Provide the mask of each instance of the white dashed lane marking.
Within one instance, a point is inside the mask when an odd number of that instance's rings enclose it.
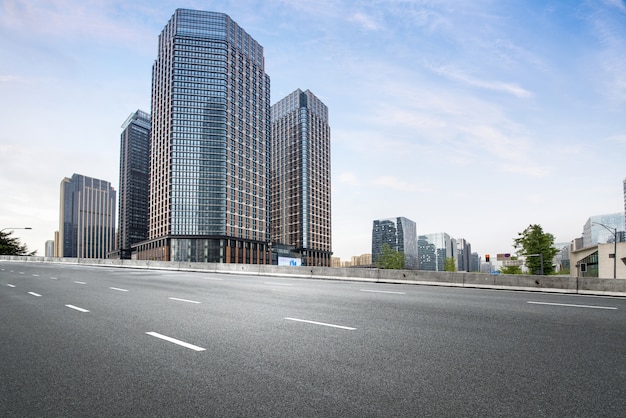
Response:
[[[342,329],[347,330],[356,330],[356,328],[333,324],[314,321],[287,317],[286,316],[285,320],[295,321],[300,322],[330,327]]]
[[[185,299],[177,298],[173,297],[169,297],[168,299],[176,301],[186,302],[189,303],[199,304],[202,302],[196,301]]]
[[[206,349],[186,342],[170,337],[154,332],[146,332],[146,334],[178,345],[191,349],[195,351],[205,351]]]
[[[68,305],[70,304],[66,305],[65,306],[71,309],[76,310],[82,312],[90,312],[89,310],[72,305]]]
[[[530,301],[526,302],[529,304],[544,305],[556,306],[565,307],[573,307],[582,308],[599,309],[612,310],[616,310],[619,308],[613,307],[600,306],[592,305],[583,305],[571,304],[555,303],[541,302]]]

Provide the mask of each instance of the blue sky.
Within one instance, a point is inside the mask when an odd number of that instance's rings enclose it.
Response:
[[[563,243],[580,236],[585,222],[591,216],[624,211],[623,180],[626,176],[626,3],[622,0],[571,1],[429,0],[298,1],[294,0],[234,1],[0,0],[0,227],[32,226],[33,231],[15,231],[27,245],[43,256],[45,243],[58,228],[60,180],[75,173],[108,180],[118,189],[120,124],[136,109],[150,111],[151,66],[156,56],[158,35],[177,7],[226,12],[264,47],[266,71],[271,76],[272,104],[298,88],[312,90],[329,108],[332,142],[332,196],[333,252],[343,259],[370,252],[372,220],[404,216],[416,222],[419,234],[445,232],[456,238],[465,238],[480,255],[512,251],[513,239],[530,224],[539,224]]]

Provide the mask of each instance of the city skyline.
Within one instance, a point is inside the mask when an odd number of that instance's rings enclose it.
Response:
[[[377,2],[322,1],[314,4],[281,2],[116,2],[96,3],[58,0],[51,2],[6,2],[0,5],[0,113],[4,115],[0,143],[0,228],[30,226],[33,230],[15,232],[30,249],[44,255],[44,242],[53,238],[58,222],[58,182],[68,171],[108,180],[118,188],[120,121],[137,109],[150,110],[151,68],[157,48],[156,38],[176,8],[183,7],[226,13],[264,46],[266,73],[272,78],[271,105],[300,86],[311,90],[329,107],[331,132],[333,255],[345,259],[370,251],[372,220],[400,213],[416,222],[418,235],[444,232],[472,243],[472,250],[480,254],[512,251],[513,239],[530,224],[539,224],[561,243],[580,237],[588,217],[617,212],[624,208],[623,180],[626,175],[623,158],[626,152],[626,24],[626,6],[623,1],[528,3],[519,6],[479,1],[470,4]]]

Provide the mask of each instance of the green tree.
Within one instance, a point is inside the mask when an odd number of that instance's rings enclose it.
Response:
[[[447,257],[445,260],[444,271],[449,272],[456,272],[457,270],[455,261],[454,257]]]
[[[555,271],[552,261],[558,252],[554,245],[554,235],[544,232],[541,225],[534,225],[530,225],[522,232],[517,234],[520,236],[514,240],[514,248],[516,248],[518,256],[522,256],[526,257],[526,262],[531,274],[539,274],[542,268],[545,275],[553,274]],[[543,261],[543,267],[541,264],[541,258]]]
[[[381,253],[378,258],[377,263],[377,267],[384,269],[400,269],[404,268],[405,264],[405,255],[404,253],[391,248],[388,244],[383,244],[381,248]]]
[[[30,252],[25,244],[21,244],[19,238],[15,237],[11,237],[12,231],[6,232],[0,231],[0,255],[27,255],[31,256],[36,254],[36,251]]]

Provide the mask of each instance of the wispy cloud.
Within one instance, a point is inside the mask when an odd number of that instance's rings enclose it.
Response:
[[[16,81],[20,79],[16,76],[10,75],[0,75],[0,83]]]
[[[357,12],[350,17],[349,21],[357,24],[365,29],[375,31],[381,28],[380,24],[375,21],[372,17],[366,14],[361,12]]]
[[[359,186],[360,182],[356,173],[352,172],[344,172],[340,174],[339,173],[338,179],[340,183],[345,184],[349,186]]]
[[[150,31],[146,30],[145,22],[135,20],[124,11],[124,4],[113,1],[89,1],[79,2],[71,0],[55,0],[24,2],[7,0],[0,4],[0,26],[14,32],[23,32],[27,27],[27,34],[67,39],[96,39],[102,41],[111,41],[128,40],[138,44],[149,39],[155,35]]]
[[[446,66],[440,67],[431,67],[429,68],[434,72],[453,80],[461,82],[470,86],[506,93],[521,98],[529,98],[533,96],[531,92],[514,83],[509,83],[497,81],[490,81],[474,78],[462,72]]]
[[[620,11],[626,13],[626,4],[622,1],[624,0],[604,0],[604,3],[619,10]]]
[[[623,134],[619,135],[615,135],[607,138],[606,141],[609,142],[622,144],[626,144],[626,134]]]
[[[624,52],[626,48],[626,28],[624,24],[624,18],[626,14],[626,6],[621,0],[605,0],[604,5],[600,4],[594,5],[586,17],[599,43],[600,48],[596,58],[601,71],[598,81],[603,87],[603,93],[615,103],[626,103],[626,56]]]
[[[415,183],[411,183],[397,178],[393,176],[384,176],[376,178],[372,182],[372,184],[377,187],[395,190],[395,191],[410,192],[426,192],[430,191],[430,189]]]

